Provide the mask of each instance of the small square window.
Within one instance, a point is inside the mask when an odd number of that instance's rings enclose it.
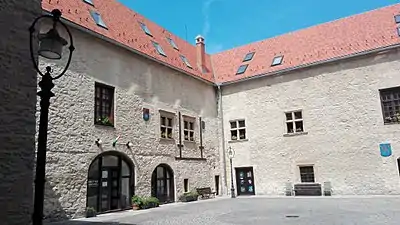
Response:
[[[246,54],[245,59],[244,57],[243,62],[249,61],[252,60],[253,56],[254,56],[255,52],[251,52],[251,53]]]
[[[195,134],[194,127],[194,123],[195,119],[193,118],[188,117],[184,117],[184,140],[187,141],[194,142],[194,132]]]
[[[238,69],[236,75],[242,74],[245,73],[246,70],[248,66],[248,64],[244,65],[241,65]]]
[[[389,124],[400,123],[400,87],[394,87],[396,88],[392,88],[384,89],[380,90],[381,103],[382,107],[382,111],[384,122],[384,124]]]
[[[192,67],[188,60],[185,56],[181,55],[180,56],[180,57],[184,63],[185,63],[187,67],[192,68]]]
[[[172,39],[168,37],[167,38],[168,41],[174,49],[179,50],[179,49],[176,44],[173,40],[174,39]]]
[[[302,111],[296,111],[292,112],[289,112],[285,113],[286,121],[286,133],[290,134],[293,133],[302,133],[304,132],[304,128],[302,115]]]
[[[146,25],[146,24],[139,22],[140,25],[142,29],[147,35],[152,36],[152,34],[149,29]]]
[[[173,139],[173,119],[171,115],[167,115],[161,114],[160,117],[160,132],[161,138],[166,139]]]
[[[244,140],[248,137],[246,137],[246,133],[245,120],[236,120],[230,122],[231,127],[230,132],[231,130],[231,140]]]
[[[166,56],[166,55],[161,46],[157,43],[156,42],[152,42],[155,48],[160,55]]]
[[[400,15],[396,15],[395,17],[395,21],[396,23],[400,23]]]
[[[278,56],[274,58],[271,66],[274,66],[282,64],[283,58],[283,56]]]
[[[102,19],[101,15],[99,13],[92,10],[91,9],[90,13],[93,19],[96,23],[97,25],[106,29],[108,29],[103,20]]]
[[[94,6],[93,0],[83,0],[84,2],[89,4],[93,6]]]

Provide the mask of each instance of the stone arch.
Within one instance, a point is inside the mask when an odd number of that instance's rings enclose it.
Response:
[[[131,198],[134,194],[135,181],[134,177],[135,167],[131,159],[124,153],[117,151],[108,151],[100,154],[95,157],[89,166],[88,171],[86,204],[87,206],[95,209],[98,213],[103,213],[109,211],[129,209],[131,204]]]
[[[174,176],[174,172],[172,168],[167,164],[159,164],[153,171],[152,175],[151,184],[151,195],[159,199],[161,204],[162,203],[170,203],[175,201],[175,191]]]

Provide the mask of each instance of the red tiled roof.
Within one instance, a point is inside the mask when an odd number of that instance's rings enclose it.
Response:
[[[390,6],[327,23],[253,43],[216,54],[211,56],[206,55],[206,65],[209,71],[204,74],[196,65],[196,47],[178,37],[114,0],[93,0],[94,6],[86,3],[82,0],[42,0],[42,6],[44,10],[50,11],[58,7],[63,13],[63,17],[68,20],[109,38],[178,69],[182,70],[189,74],[211,82],[224,83],[263,74],[267,74],[331,59],[345,56],[360,52],[371,50],[396,44],[400,44],[400,38],[397,32],[397,25],[393,17],[400,13],[400,3]],[[97,26],[90,14],[90,10],[94,10],[100,14],[108,29]],[[283,64],[276,66],[271,66],[272,60],[278,55],[284,55]],[[160,55],[153,46],[151,41],[155,41],[161,45],[167,56]],[[144,33],[138,22],[144,22],[152,34],[153,38]],[[244,64],[250,64],[244,74],[236,75],[237,69]],[[170,36],[178,46],[179,51],[175,50],[165,38]],[[255,51],[253,59],[247,62],[242,62],[246,54]],[[180,58],[180,54],[184,55],[189,61],[193,69],[187,67]]]
[[[400,14],[400,4],[394,5],[349,17],[290,33],[246,45],[216,54],[211,56],[216,81],[220,83],[228,82],[263,74],[266,74],[278,71],[339,57],[400,43],[400,38],[397,32],[397,26],[393,16]],[[274,56],[284,55],[283,64],[276,66],[271,66]],[[244,74],[236,75],[239,66],[245,64],[250,64]],[[246,54],[255,51],[253,59],[247,62],[242,62]]]
[[[168,31],[133,11],[115,0],[93,0],[94,6],[86,3],[82,0],[42,0],[42,7],[44,10],[51,11],[56,8],[61,10],[65,19],[84,27],[147,55],[163,62],[175,68],[180,69],[192,75],[214,83],[213,75],[211,71],[211,63],[210,56],[206,54],[206,67],[210,68],[210,72],[204,73],[197,67],[196,52],[196,47],[169,32]],[[90,10],[94,10],[100,14],[108,29],[105,29],[97,25],[91,17]],[[160,55],[155,49],[151,41],[159,43],[168,57]],[[144,22],[151,32],[153,37],[146,35],[140,26],[139,22]],[[192,65],[193,69],[187,67],[180,57],[180,54],[184,55]],[[178,47],[179,51],[173,48],[166,38],[171,37]]]

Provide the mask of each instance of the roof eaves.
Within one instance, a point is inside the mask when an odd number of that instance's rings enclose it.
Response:
[[[196,75],[183,70],[179,68],[173,66],[165,62],[159,60],[151,56],[141,52],[135,49],[125,45],[115,40],[98,33],[80,25],[69,20],[64,18],[61,18],[62,22],[63,22],[67,25],[77,29],[83,32],[85,32],[98,38],[125,49],[132,52],[151,60],[161,64],[167,67],[185,74],[208,84],[212,85],[216,84],[212,81],[210,81]],[[47,15],[52,13],[48,11],[43,9],[43,13]]]
[[[224,82],[219,83],[219,86],[225,86],[255,79],[262,78],[268,76],[274,76],[298,70],[320,65],[337,61],[366,55],[391,50],[396,48],[400,48],[400,43],[396,43],[398,44],[395,44],[368,50],[347,55],[328,59],[315,62],[298,66],[288,68],[280,70],[267,73],[264,73],[243,78],[230,81]]]

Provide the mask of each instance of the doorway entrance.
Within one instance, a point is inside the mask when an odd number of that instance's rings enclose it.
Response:
[[[162,204],[175,202],[174,201],[174,181],[173,170],[168,165],[164,164],[160,164],[160,165],[156,167],[152,174],[152,179],[151,183],[152,189],[152,196],[158,198],[160,202]]]
[[[87,207],[94,208],[97,212],[101,213],[109,211],[120,210],[130,208],[130,197],[133,196],[133,164],[127,156],[119,152],[114,151],[101,154],[94,159],[89,168],[87,187]]]
[[[219,195],[219,187],[220,185],[219,186],[220,180],[219,182],[220,178],[219,180],[220,176],[219,175],[215,175],[215,187],[216,195]]]
[[[255,195],[255,189],[254,178],[253,167],[243,167],[241,168],[235,168],[236,176],[237,191],[237,195]]]

